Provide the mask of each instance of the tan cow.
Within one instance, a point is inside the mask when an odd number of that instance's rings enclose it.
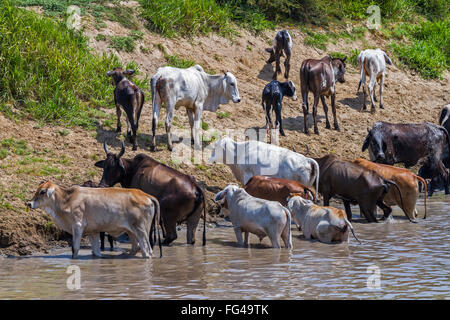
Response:
[[[106,232],[112,236],[117,237],[125,232],[129,235],[132,245],[131,254],[135,255],[140,247],[143,258],[149,258],[152,254],[149,235],[152,223],[156,223],[154,230],[156,230],[160,217],[160,208],[158,200],[154,197],[136,189],[110,188],[93,188],[74,186],[68,188],[62,187],[48,181],[44,181],[39,186],[33,198],[26,205],[32,209],[41,208],[51,215],[57,226],[73,236],[72,249],[72,258],[77,258],[82,235],[89,236],[91,243],[93,256],[101,257],[99,241],[99,232]]]
[[[293,220],[298,227],[301,228],[306,239],[316,239],[323,243],[344,242],[348,242],[349,231],[351,231],[356,240],[360,243],[354,232],[352,225],[348,220],[345,211],[340,209],[315,205],[312,201],[302,198],[301,195],[295,193],[290,195],[287,206],[288,210],[291,212]]]
[[[385,219],[389,216],[392,210],[389,206],[398,205],[403,210],[405,214],[412,222],[416,222],[417,215],[416,204],[419,195],[418,186],[418,181],[422,182],[425,187],[425,194],[424,203],[425,207],[424,220],[426,217],[426,203],[427,185],[425,180],[406,169],[372,162],[361,158],[357,158],[353,162],[361,166],[376,172],[385,179],[394,181],[398,186],[401,191],[402,199],[401,199],[398,191],[394,188],[390,188],[383,201],[385,205],[387,205],[389,210],[385,212]],[[401,205],[402,201],[403,199],[403,206]]]

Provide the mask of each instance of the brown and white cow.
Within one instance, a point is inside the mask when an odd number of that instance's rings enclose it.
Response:
[[[273,46],[264,50],[270,54],[270,58],[265,62],[269,64],[276,62],[276,68],[273,75],[272,79],[275,80],[277,79],[277,75],[281,73],[280,60],[281,56],[285,56],[285,63],[284,61],[285,71],[284,76],[287,80],[289,78],[290,64],[290,59],[291,57],[293,44],[291,36],[287,30],[280,30],[276,35],[273,41]]]
[[[331,103],[334,121],[334,129],[339,131],[340,130],[337,119],[335,102],[336,92],[336,82],[345,83],[345,78],[346,66],[345,62],[346,58],[343,59],[326,56],[319,60],[313,59],[308,59],[303,61],[300,70],[301,92],[303,101],[302,106],[304,117],[304,130],[307,135],[308,133],[308,115],[309,111],[308,96],[309,91],[313,92],[314,100],[313,107],[314,133],[319,134],[317,123],[317,108],[320,97],[326,118],[326,128],[329,129],[331,128],[328,118],[328,107],[325,101],[325,96],[331,96]]]
[[[396,183],[401,192],[401,196],[396,188],[390,188],[383,200],[384,204],[388,206],[388,210],[384,212],[384,218],[388,218],[392,210],[390,206],[395,205],[399,206],[404,212],[411,222],[416,222],[415,220],[417,216],[416,203],[419,195],[418,182],[420,181],[425,187],[425,197],[424,201],[425,209],[424,220],[426,217],[426,198],[427,186],[425,180],[406,169],[382,164],[378,164],[361,158],[357,158],[353,162],[368,169],[376,172],[385,179],[390,180]]]
[[[287,206],[287,198],[291,193],[295,193],[303,197],[303,198],[316,201],[314,190],[296,181],[285,179],[256,175],[251,178],[243,188],[249,195],[262,199],[280,202],[283,206]]]
[[[153,254],[149,239],[151,226],[155,224],[155,231],[160,219],[160,209],[158,200],[154,197],[136,189],[108,188],[93,188],[74,186],[67,188],[60,186],[49,181],[44,181],[39,186],[33,198],[26,205],[32,209],[41,208],[51,215],[57,226],[73,236],[72,249],[72,258],[77,258],[80,247],[80,242],[83,235],[89,236],[94,256],[101,257],[99,238],[99,232],[105,232],[116,237],[126,232],[130,237],[132,244],[131,254],[135,255],[140,247],[143,258],[149,258]]]
[[[316,205],[311,201],[305,199],[298,194],[291,194],[288,199],[288,203],[287,207],[292,214],[292,218],[298,227],[300,227],[306,239],[316,239],[323,243],[344,242],[342,241],[348,242],[349,230],[351,230],[354,237],[360,243],[354,232],[354,230],[351,224],[347,219],[346,214],[343,210],[331,207],[324,207]]]

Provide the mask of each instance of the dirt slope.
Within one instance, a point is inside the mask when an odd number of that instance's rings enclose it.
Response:
[[[39,182],[46,177],[67,186],[90,179],[99,182],[102,171],[94,167],[94,162],[104,157],[102,142],[106,140],[113,150],[118,150],[123,136],[112,129],[99,126],[96,131],[87,131],[80,128],[65,128],[39,124],[31,120],[26,120],[15,123],[0,115],[0,140],[9,138],[22,139],[27,142],[27,154],[18,155],[11,151],[0,163],[0,254],[28,254],[36,250],[44,250],[54,243],[49,241],[64,238],[46,214],[39,211],[25,212],[24,201],[31,198]],[[449,72],[439,81],[427,81],[409,72],[405,72],[394,66],[388,68],[384,98],[385,110],[377,109],[376,114],[358,111],[362,104],[362,95],[355,95],[360,74],[348,64],[346,83],[337,85],[337,113],[341,131],[326,130],[323,109],[318,110],[320,135],[312,134],[308,136],[303,133],[303,119],[300,93],[298,101],[284,100],[282,112],[286,137],[280,137],[280,145],[287,148],[294,146],[298,152],[312,156],[321,156],[332,152],[349,160],[359,156],[368,158],[360,149],[368,128],[376,121],[384,121],[410,123],[428,121],[437,122],[440,107],[449,102]],[[147,31],[141,21],[144,38],[139,40],[134,53],[119,52],[119,57],[124,64],[132,60],[136,61],[143,73],[151,77],[158,67],[166,63],[162,53],[154,45],[163,44],[169,54],[175,54],[195,61],[207,70],[218,72],[228,70],[237,77],[242,103],[222,105],[218,111],[231,113],[228,117],[220,119],[216,113],[204,112],[203,119],[210,128],[222,132],[231,129],[243,132],[249,128],[260,128],[266,123],[259,99],[263,88],[271,78],[274,66],[265,63],[268,57],[264,50],[270,44],[275,31],[255,36],[246,31],[232,41],[213,35],[188,39],[166,39]],[[147,96],[140,122],[137,152],[132,152],[129,143],[125,157],[130,157],[143,152],[188,174],[194,175],[207,192],[211,222],[215,220],[216,207],[212,200],[214,193],[235,180],[230,170],[225,165],[185,165],[172,160],[165,144],[164,126],[157,128],[158,150],[151,154],[149,148],[151,136],[151,102]],[[309,58],[320,58],[327,53],[303,44],[304,34],[292,28],[291,33],[294,42],[291,72],[291,78],[299,89],[299,70],[302,60]],[[92,48],[100,53],[111,51],[106,42],[93,39],[99,32],[93,26],[93,19],[84,19],[85,33],[89,37]],[[337,44],[328,46],[328,51],[348,52],[353,48],[362,48],[361,42],[349,43],[340,40]],[[128,35],[129,30],[116,23],[107,21],[107,28],[99,31],[108,35]],[[185,111],[180,109],[175,112],[177,128],[189,128]],[[368,44],[384,48],[383,40],[367,36]],[[159,121],[163,123],[166,116],[163,109]],[[141,52],[140,46],[151,49],[149,53]],[[125,120],[122,115],[122,127],[125,128]],[[106,111],[115,113],[114,108]]]

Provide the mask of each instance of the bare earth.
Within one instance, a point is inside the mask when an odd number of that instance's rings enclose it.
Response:
[[[36,251],[45,251],[57,244],[65,245],[65,235],[58,231],[48,215],[41,211],[26,212],[24,202],[31,198],[40,181],[47,178],[64,185],[78,184],[90,179],[98,183],[102,172],[93,164],[104,157],[102,142],[106,140],[112,150],[118,151],[126,128],[125,119],[122,114],[123,134],[115,133],[115,121],[112,129],[99,125],[96,131],[89,131],[76,127],[67,129],[59,126],[41,125],[33,120],[26,120],[16,123],[0,115],[0,140],[12,138],[25,140],[31,153],[28,157],[36,157],[40,159],[23,164],[26,155],[16,155],[12,153],[0,162],[0,254],[29,254]],[[388,67],[384,93],[385,110],[377,108],[376,113],[360,112],[362,104],[362,94],[356,94],[359,77],[358,71],[347,63],[346,83],[337,85],[337,114],[341,131],[327,130],[321,104],[318,113],[320,135],[304,135],[303,130],[303,120],[300,91],[296,102],[286,98],[283,103],[283,123],[287,137],[280,137],[280,146],[288,148],[295,146],[297,152],[316,157],[334,153],[346,159],[359,157],[368,158],[367,154],[360,151],[368,128],[376,121],[419,123],[424,121],[437,122],[441,107],[449,101],[449,72],[439,81],[426,81],[409,71],[403,71],[394,65]],[[213,69],[216,73],[228,70],[236,75],[242,103],[222,105],[218,111],[231,113],[221,120],[216,113],[204,112],[203,118],[210,130],[222,133],[229,129],[245,132],[248,128],[261,128],[266,123],[261,104],[261,92],[266,83],[271,80],[273,66],[265,63],[268,57],[264,50],[271,42],[276,31],[269,31],[257,37],[244,30],[233,41],[214,35],[189,39],[167,39],[145,30],[143,22],[144,40],[139,40],[134,53],[115,52],[124,64],[132,60],[138,64],[142,73],[150,78],[158,68],[166,63],[162,54],[154,45],[162,43],[169,54],[176,54],[184,58],[194,60],[210,73]],[[196,178],[206,190],[208,199],[209,221],[215,222],[217,209],[212,200],[214,194],[231,182],[236,182],[230,170],[225,165],[211,165],[205,162],[200,165],[185,164],[170,160],[172,156],[165,146],[164,108],[160,116],[160,125],[157,130],[158,147],[156,152],[150,152],[151,126],[151,100],[148,93],[140,122],[137,152],[132,152],[128,142],[125,157],[131,157],[143,152]],[[292,28],[291,33],[294,43],[291,65],[291,78],[299,91],[299,69],[302,61],[307,58],[321,58],[327,53],[303,44],[304,34]],[[93,40],[99,31],[92,27],[88,18],[83,20],[92,46],[99,53],[111,51],[106,42]],[[362,43],[339,40],[337,44],[328,44],[328,51],[350,52],[354,48],[362,49]],[[107,21],[107,27],[99,32],[109,35],[127,35],[130,31],[117,23]],[[184,110],[180,109],[175,112],[177,125],[172,130],[190,127]],[[384,48],[385,44],[382,39],[368,35],[366,40],[371,45]],[[150,49],[148,54],[141,53],[141,46]],[[105,110],[115,115],[115,108]],[[312,97],[310,93],[310,106],[312,106]],[[308,123],[312,126],[312,115]],[[332,123],[331,107],[329,114]],[[143,88],[147,93],[150,88]]]

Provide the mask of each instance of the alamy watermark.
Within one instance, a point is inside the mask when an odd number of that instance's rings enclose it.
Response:
[[[376,265],[370,265],[366,270],[366,274],[370,274],[367,279],[366,286],[368,289],[373,290],[377,290],[381,289],[381,273],[380,268]]]
[[[379,6],[375,5],[372,5],[368,7],[366,12],[370,15],[367,21],[366,25],[368,29],[374,29],[378,30],[381,26],[381,11]]]
[[[79,7],[75,5],[69,5],[66,12],[68,16],[67,21],[66,19],[66,24],[69,29],[72,29],[79,30],[81,26],[81,11]]]
[[[66,274],[70,274],[66,281],[66,285],[69,290],[77,290],[81,289],[81,271],[79,266],[75,265],[69,265],[66,271]]]

